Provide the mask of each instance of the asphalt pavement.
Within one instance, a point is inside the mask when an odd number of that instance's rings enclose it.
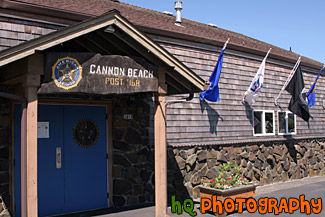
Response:
[[[294,180],[267,185],[262,186],[258,186],[256,190],[256,196],[253,198],[257,201],[261,198],[276,198],[278,205],[277,207],[280,208],[280,199],[283,198],[289,203],[289,198],[295,198],[299,200],[301,195],[305,195],[304,201],[310,201],[313,197],[313,199],[322,198],[322,206],[315,207],[315,211],[317,211],[324,207],[325,203],[325,176],[316,176],[314,177],[309,177],[302,179],[298,180]],[[134,209],[125,211],[125,210],[118,211],[114,210],[112,212],[114,213],[104,214],[100,214],[94,215],[94,213],[90,214],[85,213],[81,215],[74,215],[72,216],[85,217],[91,216],[106,217],[155,217],[155,206],[149,206],[149,207]],[[286,210],[283,205],[282,209],[278,209],[278,211],[284,211],[276,215],[273,213],[267,213],[263,215],[257,212],[253,213],[248,213],[246,210],[242,213],[234,213],[226,215],[232,217],[255,217],[259,216],[268,217],[272,216],[283,217],[321,217],[325,216],[325,211],[321,211],[317,214],[313,213],[313,211],[311,208],[311,214],[301,213],[301,209],[294,210],[292,214],[288,213],[284,213]],[[215,216],[214,213],[209,213],[201,214],[199,208],[199,200],[195,205],[194,211],[197,213],[196,217],[210,217]],[[185,212],[180,215],[171,213],[171,210],[169,206],[168,211],[168,216],[173,217],[187,217],[192,216]],[[294,205],[296,203],[291,203]]]

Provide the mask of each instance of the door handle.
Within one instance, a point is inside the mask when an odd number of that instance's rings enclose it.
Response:
[[[61,168],[61,162],[62,158],[61,149],[62,148],[58,147],[56,149],[56,168],[59,169]]]

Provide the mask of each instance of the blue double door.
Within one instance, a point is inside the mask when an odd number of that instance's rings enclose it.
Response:
[[[63,105],[39,105],[38,110],[38,122],[43,125],[38,133],[42,138],[38,138],[38,210],[39,216],[45,216],[72,212],[100,208],[108,206],[107,161],[107,143],[106,106],[85,106]],[[15,157],[16,161],[15,174],[15,182],[16,216],[20,216],[20,118],[15,118],[15,142]],[[15,117],[20,117],[20,111],[18,106],[15,110]],[[44,136],[44,132],[48,130],[49,134]]]

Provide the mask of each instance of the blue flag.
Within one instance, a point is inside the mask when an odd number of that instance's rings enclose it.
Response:
[[[323,66],[314,82],[313,83],[310,89],[307,94],[308,104],[308,106],[309,108],[313,106],[314,105],[316,100],[315,101],[316,95],[315,97],[316,91],[315,93],[316,89],[316,85],[317,81],[320,76],[321,73],[324,68],[324,66]]]
[[[214,102],[216,102],[220,100],[219,97],[219,92],[218,83],[220,76],[222,67],[223,59],[223,54],[225,49],[222,49],[220,55],[219,55],[217,63],[209,79],[209,80],[211,84],[208,90],[201,92],[200,96],[200,100],[206,99],[207,100]]]

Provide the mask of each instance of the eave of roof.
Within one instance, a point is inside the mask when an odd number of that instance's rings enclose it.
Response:
[[[49,48],[88,33],[92,32],[110,25],[114,25],[121,29],[135,41],[143,46],[162,61],[170,68],[174,70],[196,87],[195,89],[200,91],[203,90],[204,82],[199,76],[176,58],[155,42],[136,28],[133,24],[123,17],[116,11],[111,11],[100,16],[65,28],[26,42],[0,52],[0,67],[33,54],[37,51],[43,51]]]
[[[213,27],[187,19],[182,19],[182,27],[176,26],[175,24],[175,17],[166,15],[160,12],[147,9],[121,2],[114,2],[110,0],[98,0],[94,1],[84,0],[22,0],[18,1],[12,0],[2,0],[13,7],[13,4],[28,5],[28,7],[20,7],[20,11],[30,7],[40,8],[39,13],[44,13],[46,8],[46,13],[52,9],[55,15],[59,10],[65,14],[72,14],[92,17],[94,16],[98,16],[110,10],[115,9],[117,10],[132,23],[147,33],[157,33],[172,37],[198,42],[205,43],[216,46],[221,46],[230,36],[231,40],[228,47],[237,50],[243,51],[264,56],[263,55],[272,47],[272,51],[269,57],[291,63],[295,63],[299,55],[295,53],[249,37],[244,35],[220,28]],[[302,64],[312,68],[319,68],[323,64],[319,62],[306,57],[302,57]],[[77,19],[83,19],[81,17]]]

